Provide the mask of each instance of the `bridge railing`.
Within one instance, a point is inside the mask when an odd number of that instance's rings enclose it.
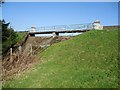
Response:
[[[37,27],[35,31],[37,32],[41,32],[52,31],[64,31],[67,30],[65,31],[69,30],[67,31],[73,30],[71,31],[78,30],[89,30],[87,29],[92,30],[93,28],[93,23],[89,23],[85,24],[77,24],[67,25],[63,25],[51,26],[41,27]],[[30,28],[29,27],[28,31],[32,30]]]

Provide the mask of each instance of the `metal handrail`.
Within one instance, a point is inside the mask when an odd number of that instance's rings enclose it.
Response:
[[[75,24],[67,25],[63,25],[49,26],[41,27],[37,27],[35,31],[38,32],[52,31],[64,31],[67,30],[65,31],[69,30],[73,30],[71,31],[78,30],[86,30],[87,29],[92,30],[93,28],[93,23],[88,23],[84,24]],[[29,31],[32,29],[30,28],[26,29]]]

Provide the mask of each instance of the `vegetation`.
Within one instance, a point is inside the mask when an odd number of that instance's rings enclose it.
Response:
[[[85,32],[87,33],[72,38],[72,39],[62,42],[54,44],[48,48],[43,52],[38,54],[37,57],[39,57],[39,62],[35,67],[24,73],[23,73],[18,77],[6,82],[3,87],[6,88],[51,88],[65,88],[69,87],[74,88],[114,88],[118,87],[118,68],[117,64],[118,54],[118,35],[117,30],[96,30],[98,31],[92,30],[94,31]]]
[[[2,24],[0,19],[0,58],[1,60],[2,50]]]
[[[13,28],[9,27],[9,24],[11,23],[7,23],[3,20],[4,21],[0,21],[0,22],[2,25],[2,52],[3,54],[7,52],[9,48],[14,46],[14,45],[23,39],[26,33],[27,32],[15,32]]]
[[[15,45],[20,45],[21,42],[23,42],[24,38],[27,33],[28,32],[16,32],[17,36],[17,44]]]
[[[12,28],[9,28],[9,24],[11,23],[7,23],[3,20],[2,22],[1,20],[2,26],[2,53],[4,53],[17,42],[16,37],[17,39],[17,35]]]

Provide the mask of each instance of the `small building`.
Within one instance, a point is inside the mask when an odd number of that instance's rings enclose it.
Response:
[[[36,27],[31,27],[30,32],[36,32]]]
[[[93,29],[98,30],[103,30],[103,25],[102,27],[99,20],[95,20],[93,24]]]

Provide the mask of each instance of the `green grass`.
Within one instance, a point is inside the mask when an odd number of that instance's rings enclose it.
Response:
[[[21,39],[23,39],[27,32],[16,32],[18,36],[19,41]]]
[[[33,88],[69,88],[67,87],[76,88],[114,88],[118,87],[118,68],[117,64],[118,46],[118,35],[117,30],[103,30],[99,31],[94,31],[86,32],[86,33],[75,37],[69,40],[62,42],[54,44],[48,48],[43,52],[38,54],[39,59],[40,63],[38,63],[35,67],[24,73],[19,76],[19,77],[5,83],[4,86],[6,88]]]
[[[16,32],[17,36],[17,43],[18,41],[17,45],[19,42],[22,42],[24,38],[27,33],[28,32]]]

